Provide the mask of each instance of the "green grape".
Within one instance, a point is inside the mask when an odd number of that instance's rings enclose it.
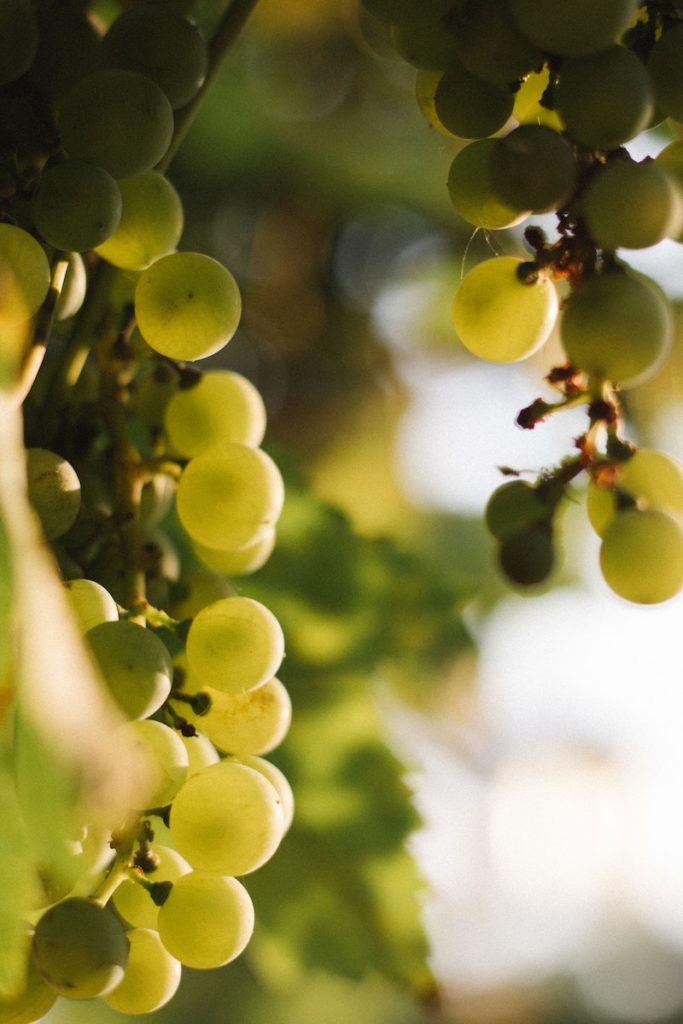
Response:
[[[75,579],[64,582],[70,606],[75,616],[80,631],[84,634],[101,623],[119,620],[118,611],[115,601],[106,589],[96,581],[85,579]]]
[[[545,52],[567,56],[576,56],[598,52],[606,49],[618,39],[634,20],[639,0],[602,0],[598,3],[593,0],[542,0],[509,0],[510,11],[520,31],[535,45]]]
[[[418,68],[433,69],[442,69],[448,67],[456,57],[456,51],[454,34],[450,26],[452,0],[431,0],[418,5],[401,2],[394,4],[391,14],[391,38],[396,49],[404,59]]]
[[[161,521],[170,510],[172,506],[176,488],[172,477],[162,474],[156,474],[145,483],[142,490],[140,502],[140,521],[147,526],[153,525]]]
[[[32,203],[32,214],[35,227],[44,239],[56,249],[79,252],[91,249],[100,244],[115,231],[121,216],[121,196],[119,188],[112,176],[100,166],[74,159],[66,160],[47,169],[42,176]]]
[[[636,249],[649,247],[668,237],[674,237],[680,232],[683,215],[683,206],[680,190],[675,181],[664,169],[653,162],[636,163],[618,159],[599,169],[586,186],[582,199],[582,212],[589,231],[598,246],[607,249],[625,248]]]
[[[499,0],[465,0],[454,7],[451,22],[457,56],[465,67],[475,76],[502,85],[507,85],[522,78],[542,64],[543,59],[537,48],[520,34],[509,12],[507,5]]]
[[[159,915],[159,930],[160,938],[166,949],[184,965],[199,969],[212,969],[231,962],[243,951],[252,935],[254,924],[254,911],[251,899],[243,885],[234,878],[197,871],[185,876],[175,884]]]
[[[124,69],[101,69],[80,79],[69,91],[64,98],[59,117],[58,126],[63,146],[70,157],[100,165],[115,178],[123,178],[139,174],[154,167],[167,151],[173,132],[173,111],[165,94],[153,81],[141,74]]]
[[[150,893],[139,883],[131,879],[124,879],[116,889],[112,898],[115,909],[126,922],[136,928],[157,929],[159,907],[153,900]],[[158,865],[155,870],[143,876],[149,883],[170,882],[175,883],[178,879],[192,870],[191,865],[175,850],[168,846],[154,843],[151,848],[158,861]]]
[[[43,91],[53,97],[61,97],[81,78],[96,70],[99,41],[98,32],[86,14],[75,6],[53,5],[45,8],[41,6],[37,11],[40,36],[36,56],[30,70],[31,79],[39,85]]]
[[[587,514],[594,529],[601,537],[619,511],[618,491],[632,498],[639,508],[656,508],[674,517],[683,516],[683,466],[662,452],[641,447],[628,459],[615,465],[609,476],[609,485],[600,485],[592,479],[587,488]]]
[[[129,719],[145,718],[154,713],[163,703],[170,693],[172,676],[172,663],[166,647],[151,631],[127,620],[105,622],[96,626],[86,634],[86,638],[115,701]]]
[[[441,70],[425,69],[419,69],[416,76],[416,97],[420,111],[430,126],[446,136],[452,137],[452,133],[442,125],[436,113],[434,100],[437,87],[443,73]]]
[[[202,374],[192,386],[178,390],[170,399],[165,411],[164,424],[168,439],[175,450],[182,456],[191,458],[215,444],[230,442],[256,447],[263,441],[266,425],[266,410],[261,396],[252,383],[240,374],[226,370],[214,370]]]
[[[29,0],[4,0],[0,6],[0,85],[14,81],[27,71],[33,61],[38,44],[38,28],[35,15]]]
[[[250,598],[235,596],[217,601],[201,610],[194,619],[188,633],[186,651],[189,669],[204,686],[209,686],[227,693],[236,693],[258,687],[274,676],[284,656],[284,639],[281,627],[274,615],[263,604]]]
[[[25,986],[20,994],[15,997],[5,998],[0,998],[0,1024],[32,1024],[43,1018],[57,999],[57,992],[47,983],[38,970],[33,955],[29,960],[27,977]]]
[[[560,323],[561,340],[569,361],[576,367],[601,380],[607,380],[625,387],[640,383],[655,374],[668,354],[672,339],[673,326],[671,310],[665,297],[648,279],[618,272],[608,272],[590,278],[574,290],[565,308]]]
[[[220,759],[218,752],[208,736],[202,733],[198,733],[195,737],[181,737],[188,753],[188,777],[192,776],[202,769],[218,762]]]
[[[255,572],[263,566],[270,556],[274,548],[276,540],[276,531],[273,526],[259,533],[254,541],[236,549],[223,551],[210,548],[194,542],[193,547],[196,554],[207,566],[217,572],[232,576],[246,575]]]
[[[200,30],[183,16],[159,6],[141,4],[120,15],[113,23],[102,41],[101,59],[104,66],[122,68],[141,73],[155,82],[164,91],[173,108],[180,108],[189,102],[198,92],[205,78],[207,69],[207,49]]]
[[[220,761],[189,777],[177,794],[170,811],[170,833],[174,846],[197,870],[226,875],[243,875],[256,870],[274,854],[282,837],[282,814],[279,796],[273,786],[263,775],[252,768],[232,761]],[[163,931],[160,913],[159,928]]]
[[[467,139],[481,138],[495,133],[503,127],[512,113],[514,98],[511,90],[475,77],[457,62],[451,61],[438,83],[434,97],[434,107],[436,115],[443,126],[454,135]]]
[[[521,124],[544,124],[558,131],[564,130],[564,125],[556,110],[546,106],[541,102],[550,84],[550,74],[548,68],[544,67],[540,72],[528,75],[515,94],[515,98],[512,116]]]
[[[50,270],[47,258],[40,244],[25,230],[10,224],[0,223],[0,327],[21,323],[33,316],[45,300],[50,284]]]
[[[211,699],[211,709],[200,719],[202,731],[222,750],[239,756],[252,754],[257,755],[269,753],[283,741],[291,721],[291,702],[287,690],[277,678],[272,678],[261,686],[243,693],[227,694],[212,688],[206,689]]]
[[[68,264],[65,277],[56,307],[55,314],[57,320],[64,320],[75,314],[80,308],[85,298],[87,287],[87,276],[84,261],[78,252],[70,252],[68,256]]]
[[[496,142],[492,139],[480,139],[472,142],[457,153],[451,165],[447,184],[451,200],[458,213],[468,222],[478,227],[489,229],[499,229],[514,226],[526,218],[530,211],[521,211],[506,204],[494,193],[492,179],[492,155]]]
[[[592,149],[609,150],[624,144],[648,126],[654,113],[653,95],[648,73],[643,63],[632,51],[620,46],[615,46],[601,53],[563,61],[554,95],[556,106],[572,139]]]
[[[104,996],[104,1003],[122,1013],[135,1015],[151,1013],[167,1004],[177,991],[181,978],[181,964],[165,948],[157,932],[150,929],[135,929],[127,933],[130,950],[127,966],[122,980],[111,992]]]
[[[241,755],[239,760],[232,758],[238,763],[254,769],[262,775],[274,788],[278,795],[281,810],[283,835],[287,832],[292,823],[294,814],[294,796],[290,784],[280,769],[270,762],[261,757],[250,755]]]
[[[476,356],[495,362],[514,362],[527,358],[541,347],[551,332],[558,313],[558,298],[552,282],[542,275],[532,284],[521,282],[517,272],[523,261],[515,257],[501,256],[480,263],[464,277],[456,294],[454,306],[454,321],[457,333],[463,345]]]
[[[173,359],[190,360],[204,358],[217,352],[227,344],[236,331],[241,313],[241,301],[238,287],[231,273],[217,261],[200,253],[176,252],[161,258],[144,271],[139,280],[135,294],[135,310],[139,328],[146,341],[156,351]]]
[[[679,191],[683,191],[683,140],[676,140],[668,145],[659,153],[655,159],[655,163],[666,171],[676,183]],[[683,225],[678,233],[674,236],[676,241],[683,242]]]
[[[630,601],[643,604],[661,603],[676,595],[683,587],[683,531],[677,521],[662,511],[655,509],[642,510],[631,509],[619,512],[604,533],[600,553],[600,566],[606,582],[614,592]]]
[[[537,488],[522,480],[515,480],[500,485],[492,494],[485,509],[485,522],[490,533],[499,540],[549,519],[552,514],[552,508],[543,498]]]
[[[81,501],[81,492],[80,483],[76,472],[69,462],[57,453],[41,448],[30,448],[26,450],[28,491],[29,498],[40,519],[46,537],[51,541],[65,534],[74,523],[79,513]]]
[[[218,600],[234,595],[234,590],[223,577],[215,573],[204,570],[196,570],[183,576],[176,592],[176,596],[171,603],[170,610],[174,618],[181,620],[193,618],[201,609]]]
[[[519,127],[503,138],[494,141],[491,152],[491,180],[494,193],[501,201],[516,210],[543,212],[563,206],[571,196],[575,188],[577,173],[576,164],[571,147],[561,135],[548,126],[527,124]]]
[[[51,907],[39,920],[35,930],[33,946],[36,963],[43,976],[56,991],[73,999],[89,999],[110,992],[122,979],[128,958],[128,944],[123,926],[109,910],[88,899],[73,896]]]
[[[179,735],[166,725],[156,721],[146,719],[128,722],[121,727],[119,732],[134,749],[139,752],[144,761],[147,770],[139,781],[140,785],[139,791],[131,797],[131,803],[137,809],[161,807],[170,803],[187,776],[188,770],[188,759],[187,752]]]
[[[551,530],[548,525],[540,524],[508,535],[503,539],[499,551],[499,562],[502,570],[510,581],[524,587],[542,584],[549,576],[554,566],[555,556]]]
[[[96,251],[114,266],[129,270],[143,270],[160,258],[174,251],[183,230],[183,212],[180,199],[172,184],[157,171],[149,170],[140,174],[121,179],[118,183],[122,200],[121,218],[117,228]]]
[[[193,540],[207,547],[219,550],[231,550],[254,542],[277,522],[284,503],[284,485],[279,470],[271,458],[260,449],[226,442],[203,452],[188,463],[179,481],[177,495],[177,511],[182,525]]]
[[[648,61],[648,69],[652,82],[657,106],[668,116],[678,121],[683,120],[683,25],[679,23],[665,30],[652,48]]]

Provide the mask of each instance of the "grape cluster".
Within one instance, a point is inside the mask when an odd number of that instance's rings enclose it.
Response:
[[[553,370],[546,380],[562,394],[559,403],[538,400],[520,413],[518,424],[529,429],[558,409],[583,403],[588,407],[589,427],[576,443],[580,453],[532,484],[517,479],[499,488],[487,508],[487,524],[498,541],[500,566],[510,580],[523,586],[545,581],[554,565],[553,516],[570,481],[584,470],[590,479],[589,492],[615,512],[614,521],[603,525],[600,564],[611,589],[629,600],[649,603],[668,599],[683,589],[683,536],[678,505],[665,481],[680,478],[680,468],[664,455],[637,450],[621,438],[619,392],[648,380],[662,367],[672,345],[673,321],[669,301],[655,283],[629,266],[621,251],[645,249],[665,239],[683,240],[683,142],[671,141],[655,158],[635,159],[625,146],[641,132],[666,120],[683,123],[683,6],[675,0],[546,0],[428,0],[418,5],[406,0],[362,0],[363,15],[383,24],[396,51],[417,68],[417,102],[430,126],[462,141],[448,171],[448,192],[458,214],[476,228],[493,230],[518,226],[532,214],[557,213],[557,238],[551,242],[536,225],[523,231],[529,253],[488,258],[464,275],[454,301],[454,324],[462,344],[480,358],[504,363],[525,359],[542,348],[556,325],[567,362]],[[633,473],[640,485],[628,489]]]
[[[63,579],[66,600],[109,700],[120,718],[120,745],[140,767],[126,814],[106,823],[74,822],[72,877],[66,882],[37,871],[43,898],[25,916],[33,935],[24,993],[0,1001],[0,1019],[25,1024],[41,1017],[59,995],[74,999],[101,997],[113,1008],[132,1015],[152,1012],[174,996],[182,965],[211,969],[237,958],[249,941],[255,920],[251,898],[239,880],[271,858],[292,821],[293,797],[284,775],[264,757],[281,742],[289,726],[292,705],[276,674],[285,655],[282,628],[266,606],[236,592],[229,578],[253,572],[269,558],[284,497],[282,474],[261,446],[267,419],[261,395],[243,375],[223,369],[202,371],[191,362],[216,353],[233,337],[241,317],[240,291],[230,271],[203,253],[176,251],[184,223],[180,197],[159,168],[174,140],[174,113],[193,101],[207,74],[207,44],[184,3],[141,2],[123,12],[105,31],[83,6],[3,0],[0,10],[0,101],[7,114],[0,129],[0,336],[19,339],[19,381],[33,365],[26,353],[43,347],[56,320],[68,323],[63,350],[28,391],[26,475],[29,498]],[[17,749],[17,789],[32,767]]]

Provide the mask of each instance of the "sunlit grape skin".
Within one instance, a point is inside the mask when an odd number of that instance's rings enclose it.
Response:
[[[183,226],[183,209],[177,193],[169,181],[156,171],[150,170],[141,174],[119,180],[118,185],[121,196],[121,219],[113,233],[97,248],[98,253],[115,266],[129,270],[143,270],[162,257],[171,253],[179,241]]]
[[[106,1004],[122,1013],[137,1015],[150,1013],[166,1005],[176,992],[181,980],[181,965],[164,947],[156,931],[149,929],[134,929],[127,933],[130,950],[128,961],[122,981],[109,993],[103,997]]]
[[[683,530],[678,522],[665,513],[655,509],[643,510],[629,509],[619,513],[605,531],[600,552],[600,565],[605,580],[615,593],[632,602],[642,604],[657,604],[674,597],[683,587]]]
[[[618,512],[620,494],[630,498],[638,508],[656,508],[675,517],[683,517],[683,466],[665,453],[647,448],[640,448],[629,458],[613,467],[609,475],[609,486],[599,486],[594,480],[589,483],[586,503],[589,520],[597,533],[602,536]]]
[[[114,622],[105,622],[93,628],[85,636],[115,701],[130,719],[146,718],[159,708],[171,691],[172,663],[166,647],[152,632],[130,621],[122,620]]]
[[[46,256],[39,242],[25,230],[12,224],[0,223],[0,328],[26,321],[35,314],[47,295],[50,281],[50,270]]]
[[[185,876],[173,888],[159,915],[160,937],[167,949],[185,965],[199,969],[209,969],[221,966],[236,958],[246,947],[254,928],[254,909],[247,891],[235,878],[195,871]]]

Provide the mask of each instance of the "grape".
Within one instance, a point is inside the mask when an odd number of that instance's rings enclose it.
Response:
[[[178,390],[170,399],[165,411],[164,424],[169,441],[175,450],[184,457],[193,457],[216,443],[233,442],[254,447],[260,445],[266,429],[266,412],[262,398],[252,383],[240,374],[225,369],[205,372],[192,386]]]
[[[128,958],[128,945],[123,927],[110,911],[85,898],[72,897],[50,908],[39,921],[36,927],[33,946],[37,964],[44,977],[56,991],[73,999],[89,999],[110,992],[122,979]]]
[[[284,500],[284,485],[279,471],[273,460],[260,449],[232,443],[226,443],[203,452],[189,462],[179,481],[177,495],[177,511],[182,524],[193,540],[207,547],[219,550],[231,550],[257,541],[267,529],[274,526],[281,512]]]
[[[170,694],[172,675],[172,663],[166,647],[151,631],[127,620],[106,622],[96,626],[85,635],[115,702],[130,719],[146,718],[159,708]]]
[[[589,483],[587,493],[587,513],[592,526],[601,537],[618,512],[618,497],[616,489],[632,497],[639,507],[650,507],[664,511],[673,516],[683,516],[683,466],[670,457],[656,450],[640,448],[631,457],[615,466],[609,486],[599,486],[594,480]]]
[[[589,232],[599,246],[608,249],[624,248],[637,249],[649,247],[669,236],[675,237],[681,230],[683,211],[680,191],[666,170],[652,162],[639,163],[618,159],[599,169],[585,189],[582,200],[582,210]]]
[[[38,970],[33,955],[29,960],[27,977],[25,986],[20,994],[15,997],[0,998],[0,1024],[32,1024],[42,1018],[56,1001],[57,994],[53,988],[47,983]]]
[[[491,180],[494,193],[507,205],[517,210],[541,212],[563,206],[570,197],[575,187],[577,173],[575,160],[570,146],[560,134],[547,126],[529,124],[520,126],[505,137],[494,141],[491,152]]]
[[[42,176],[38,190],[32,201],[32,215],[36,229],[49,244],[60,250],[81,252],[98,246],[115,231],[121,216],[121,196],[119,188],[112,176],[100,166],[74,159],[64,161],[47,169]]]
[[[153,1012],[168,1003],[177,990],[181,979],[181,965],[165,948],[157,932],[149,929],[135,929],[127,933],[130,950],[128,961],[123,979],[111,992],[104,996],[104,1003],[124,1014],[145,1014]]]
[[[30,448],[26,450],[28,492],[29,498],[40,519],[46,537],[52,541],[67,532],[77,518],[81,502],[81,494],[80,483],[76,472],[69,462],[57,453],[41,448]]]
[[[590,148],[608,150],[622,145],[647,127],[654,113],[653,94],[647,70],[635,53],[620,46],[615,46],[603,52],[580,58],[565,60],[560,69],[559,81],[554,93],[556,106],[572,139]]]
[[[230,694],[258,687],[275,675],[284,655],[284,637],[277,619],[264,605],[250,598],[238,596],[217,601],[201,610],[193,621],[188,634],[186,652],[189,669],[203,684]]]
[[[218,752],[208,736],[202,733],[198,733],[198,735],[193,737],[180,736],[188,753],[188,778],[202,769],[216,763],[220,760]]]
[[[514,362],[528,357],[542,346],[552,330],[558,311],[557,295],[553,283],[541,275],[533,284],[523,283],[516,273],[523,261],[515,257],[503,256],[487,260],[479,264],[465,276],[455,297],[454,312],[455,327],[461,341],[468,350],[481,358],[497,362]]]
[[[87,288],[87,276],[84,261],[78,252],[70,252],[68,258],[68,264],[63,284],[56,307],[55,316],[60,321],[69,318],[79,310],[84,300]]]
[[[450,27],[450,19],[452,0],[430,0],[429,4],[423,1],[419,6],[400,2],[393,5],[391,17],[391,36],[393,44],[404,59],[418,68],[435,69],[442,69],[450,66],[456,55],[454,35]]]
[[[291,702],[287,690],[277,678],[273,678],[260,686],[244,693],[228,694],[212,688],[207,689],[211,699],[211,709],[200,719],[202,731],[222,750],[239,756],[251,754],[259,755],[268,753],[281,743],[288,731],[291,719]]]
[[[416,76],[416,97],[420,111],[430,126],[446,136],[451,137],[452,133],[442,125],[436,113],[434,100],[437,87],[443,73],[441,70],[419,69]]]
[[[146,719],[129,722],[122,726],[119,731],[134,748],[139,751],[147,769],[140,781],[140,790],[131,799],[132,805],[138,809],[161,807],[169,804],[186,778],[188,771],[188,759],[187,752],[178,734],[166,725],[156,721]]]
[[[254,769],[232,761],[221,761],[190,776],[177,794],[170,811],[170,832],[174,846],[198,870],[227,875],[242,875],[254,871],[273,855],[282,837],[282,814],[280,798],[270,782]]]
[[[679,193],[683,188],[683,140],[678,140],[671,143],[662,150],[655,159],[655,163],[666,171],[676,183]],[[683,242],[683,225],[678,233],[674,236],[676,241]]]
[[[683,120],[683,25],[679,23],[667,29],[655,43],[650,53],[648,67],[654,90],[656,103],[666,115],[679,121]]]
[[[0,85],[13,81],[21,76],[31,66],[38,44],[38,29],[36,19],[29,0],[4,0],[0,6]]]
[[[511,90],[475,77],[457,62],[450,61],[436,88],[434,99],[434,109],[441,124],[453,134],[462,138],[481,138],[493,134],[503,127],[512,113],[514,98]]]
[[[493,191],[492,176],[492,152],[496,144],[493,139],[480,139],[472,142],[457,153],[451,165],[448,180],[449,195],[457,212],[467,221],[476,226],[488,229],[498,229],[513,226],[524,220],[530,211],[521,211],[503,202]]]
[[[593,0],[542,0],[509,0],[510,10],[520,30],[533,44],[550,53],[571,56],[596,53],[607,48],[618,39],[634,19],[638,5],[638,0],[602,0],[598,3]]]
[[[99,36],[92,23],[83,11],[71,6],[60,6],[37,9],[37,13],[40,35],[37,52],[30,70],[30,76],[44,91],[54,97],[61,97],[81,78],[96,70]]]
[[[507,535],[503,540],[499,552],[499,560],[501,568],[510,581],[524,587],[540,584],[546,580],[553,569],[555,557],[551,531],[547,526],[539,525]]]
[[[180,589],[178,595],[171,605],[171,613],[177,620],[191,619],[204,607],[216,601],[233,595],[234,591],[222,576],[203,570],[197,570],[186,574],[179,585]]]
[[[485,515],[486,526],[492,535],[500,540],[523,529],[536,525],[550,517],[552,509],[542,498],[537,488],[522,480],[515,480],[500,485],[492,494],[486,506]]]
[[[250,755],[242,755],[237,762],[258,771],[274,788],[278,795],[281,809],[283,834],[287,832],[291,825],[294,814],[294,796],[288,781],[282,772],[275,765],[261,757]]]
[[[453,33],[456,52],[463,65],[475,76],[502,85],[506,85],[524,77],[531,71],[542,64],[541,53],[517,31],[506,4],[498,0],[465,0],[454,7],[450,25]]]
[[[155,83],[139,73],[123,69],[101,69],[80,79],[64,97],[58,124],[63,146],[70,157],[100,165],[116,179],[136,175],[152,168],[166,153],[173,134],[173,112],[167,97]]]
[[[93,627],[105,622],[118,620],[118,612],[116,604],[112,597],[105,588],[95,581],[87,579],[75,579],[65,582],[69,603],[82,633],[86,633]]]
[[[156,474],[145,483],[142,490],[140,502],[140,521],[146,525],[154,525],[164,518],[171,508],[175,494],[175,482],[171,477],[161,474]]]
[[[564,130],[564,124],[556,111],[545,106],[541,101],[546,93],[550,82],[549,68],[545,67],[539,72],[529,74],[517,91],[515,97],[512,116],[521,124],[529,123],[534,124],[544,124],[558,131]]]
[[[276,540],[276,529],[272,527],[258,533],[257,539],[237,549],[223,551],[209,548],[197,543],[193,543],[193,548],[198,556],[209,568],[229,576],[237,576],[249,574],[256,571],[262,567],[268,559],[274,548]]]
[[[182,107],[196,95],[204,80],[207,68],[207,49],[200,30],[180,14],[156,6],[142,4],[122,14],[114,21],[102,42],[101,59],[105,66],[123,68],[142,73],[155,82],[164,91],[174,109]]]
[[[640,510],[630,509],[618,513],[604,532],[600,553],[600,565],[604,578],[613,591],[627,600],[644,604],[660,603],[671,598],[683,588],[683,531],[677,522],[667,514],[657,509]]]
[[[131,879],[124,879],[116,889],[112,898],[114,906],[123,919],[136,928],[157,929],[159,907],[153,900],[150,893],[139,883]],[[158,859],[158,865],[155,870],[143,876],[149,883],[167,882],[175,883],[179,878],[192,870],[191,865],[175,850],[167,846],[154,843],[151,849]]]
[[[179,241],[183,227],[183,210],[178,194],[170,182],[157,171],[149,170],[140,174],[121,179],[118,183],[122,201],[121,219],[115,231],[96,249],[99,254],[115,266],[130,270],[143,270],[160,258],[171,253]]]
[[[50,284],[50,271],[47,258],[40,244],[25,230],[10,224],[0,223],[0,327],[21,323],[33,316],[45,300]]]
[[[234,336],[241,314],[241,301],[237,284],[228,270],[215,260],[201,253],[179,252],[162,257],[141,274],[135,293],[135,309],[140,331],[150,346],[162,354],[174,359],[190,360],[204,358],[220,350]]]
[[[591,277],[574,290],[561,318],[560,327],[561,340],[568,358],[574,366],[601,380],[607,380],[625,387],[639,383],[656,373],[666,357],[671,344],[673,327],[671,311],[664,296],[646,279],[619,272],[607,273]]]
[[[159,932],[161,940],[170,953],[186,966],[199,969],[208,969],[221,966],[235,959],[243,951],[252,935],[254,923],[253,904],[244,886],[234,878],[196,871],[185,876],[175,884],[159,915]]]

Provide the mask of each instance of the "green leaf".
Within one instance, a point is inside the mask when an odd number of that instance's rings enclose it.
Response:
[[[25,977],[27,953],[30,942],[29,932],[26,921],[27,908],[37,905],[39,894],[38,878],[33,869],[30,845],[13,782],[8,766],[4,760],[0,764],[0,806],[2,810],[2,827],[0,831],[0,878],[2,882],[2,897],[0,901],[0,997],[11,997],[20,991]]]

